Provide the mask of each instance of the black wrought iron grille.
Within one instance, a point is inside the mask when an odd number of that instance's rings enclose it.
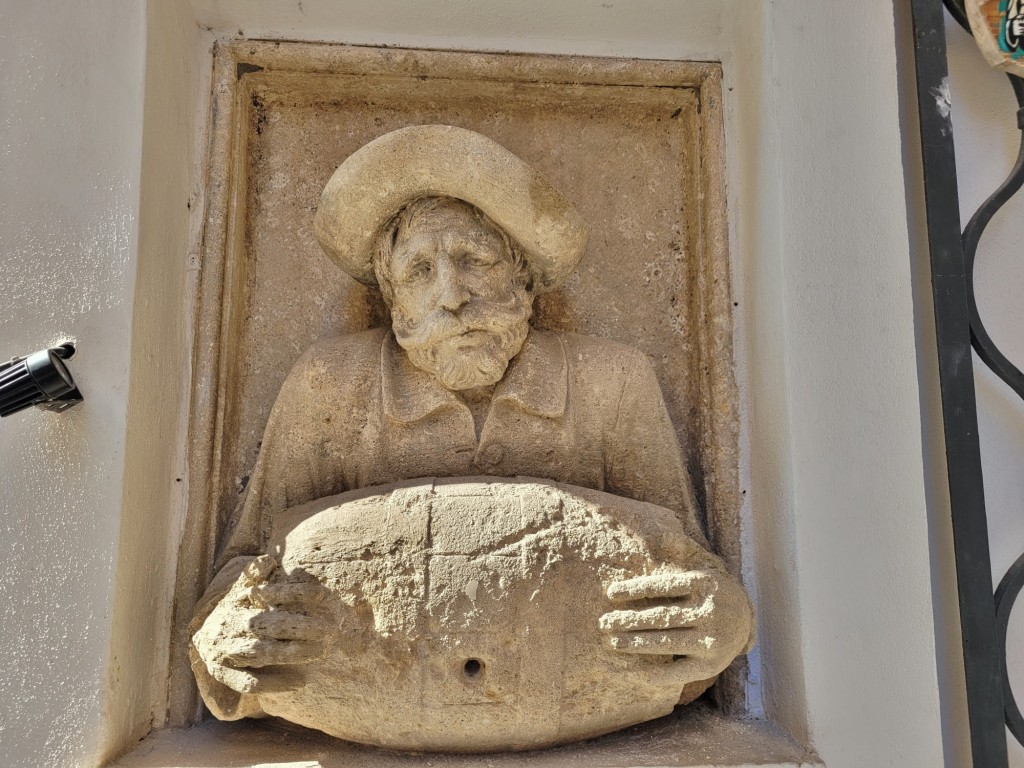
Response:
[[[1022,131],[1021,147],[1012,170],[961,231],[951,115],[948,109],[936,109],[936,99],[947,93],[948,84],[943,3],[958,23],[971,33],[963,0],[912,0],[918,97],[934,307],[949,486],[973,762],[976,768],[1005,768],[1008,763],[1006,728],[1024,745],[1024,721],[1008,678],[1006,649],[1009,616],[1024,583],[1024,553],[1013,563],[993,593],[971,350],[1024,400],[1024,375],[1000,350],[985,329],[976,301],[973,273],[979,242],[992,217],[1024,186],[1024,79],[1008,74],[1018,104],[1017,125]]]

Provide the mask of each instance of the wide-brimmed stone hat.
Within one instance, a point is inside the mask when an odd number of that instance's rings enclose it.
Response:
[[[372,262],[377,236],[395,213],[414,199],[429,196],[447,196],[461,199],[479,208],[508,233],[525,252],[537,292],[547,291],[564,281],[578,265],[585,251],[587,230],[576,208],[533,168],[499,144],[479,133],[449,125],[426,125],[403,128],[384,135],[358,149],[339,166],[324,189],[314,221],[314,230],[321,247],[346,272],[366,285],[376,285]]]

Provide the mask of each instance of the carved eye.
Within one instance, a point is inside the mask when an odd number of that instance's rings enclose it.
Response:
[[[467,266],[471,267],[484,268],[492,266],[498,261],[493,254],[483,251],[467,251],[462,258],[462,263]]]
[[[428,262],[418,262],[409,267],[406,273],[406,282],[419,282],[429,279],[433,272],[433,266]]]

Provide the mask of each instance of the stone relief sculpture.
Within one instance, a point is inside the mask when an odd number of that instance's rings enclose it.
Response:
[[[752,608],[741,586],[707,547],[682,454],[652,368],[641,352],[607,340],[530,328],[533,298],[565,281],[583,258],[587,229],[570,203],[524,162],[481,134],[448,125],[408,127],[379,137],[343,162],[324,190],[314,224],[320,245],[347,274],[380,289],[391,311],[392,326],[325,341],[308,350],[291,371],[274,405],[247,493],[221,550],[219,571],[192,620],[191,659],[202,698],[222,720],[273,715],[353,741],[393,748],[460,752],[535,748],[593,736],[663,715],[700,695],[753,640]]]

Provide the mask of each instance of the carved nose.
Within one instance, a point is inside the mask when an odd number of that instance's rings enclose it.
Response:
[[[453,277],[450,273],[442,278],[442,291],[439,299],[439,303],[442,308],[450,312],[454,312],[466,305],[471,299],[471,294],[458,278]]]

